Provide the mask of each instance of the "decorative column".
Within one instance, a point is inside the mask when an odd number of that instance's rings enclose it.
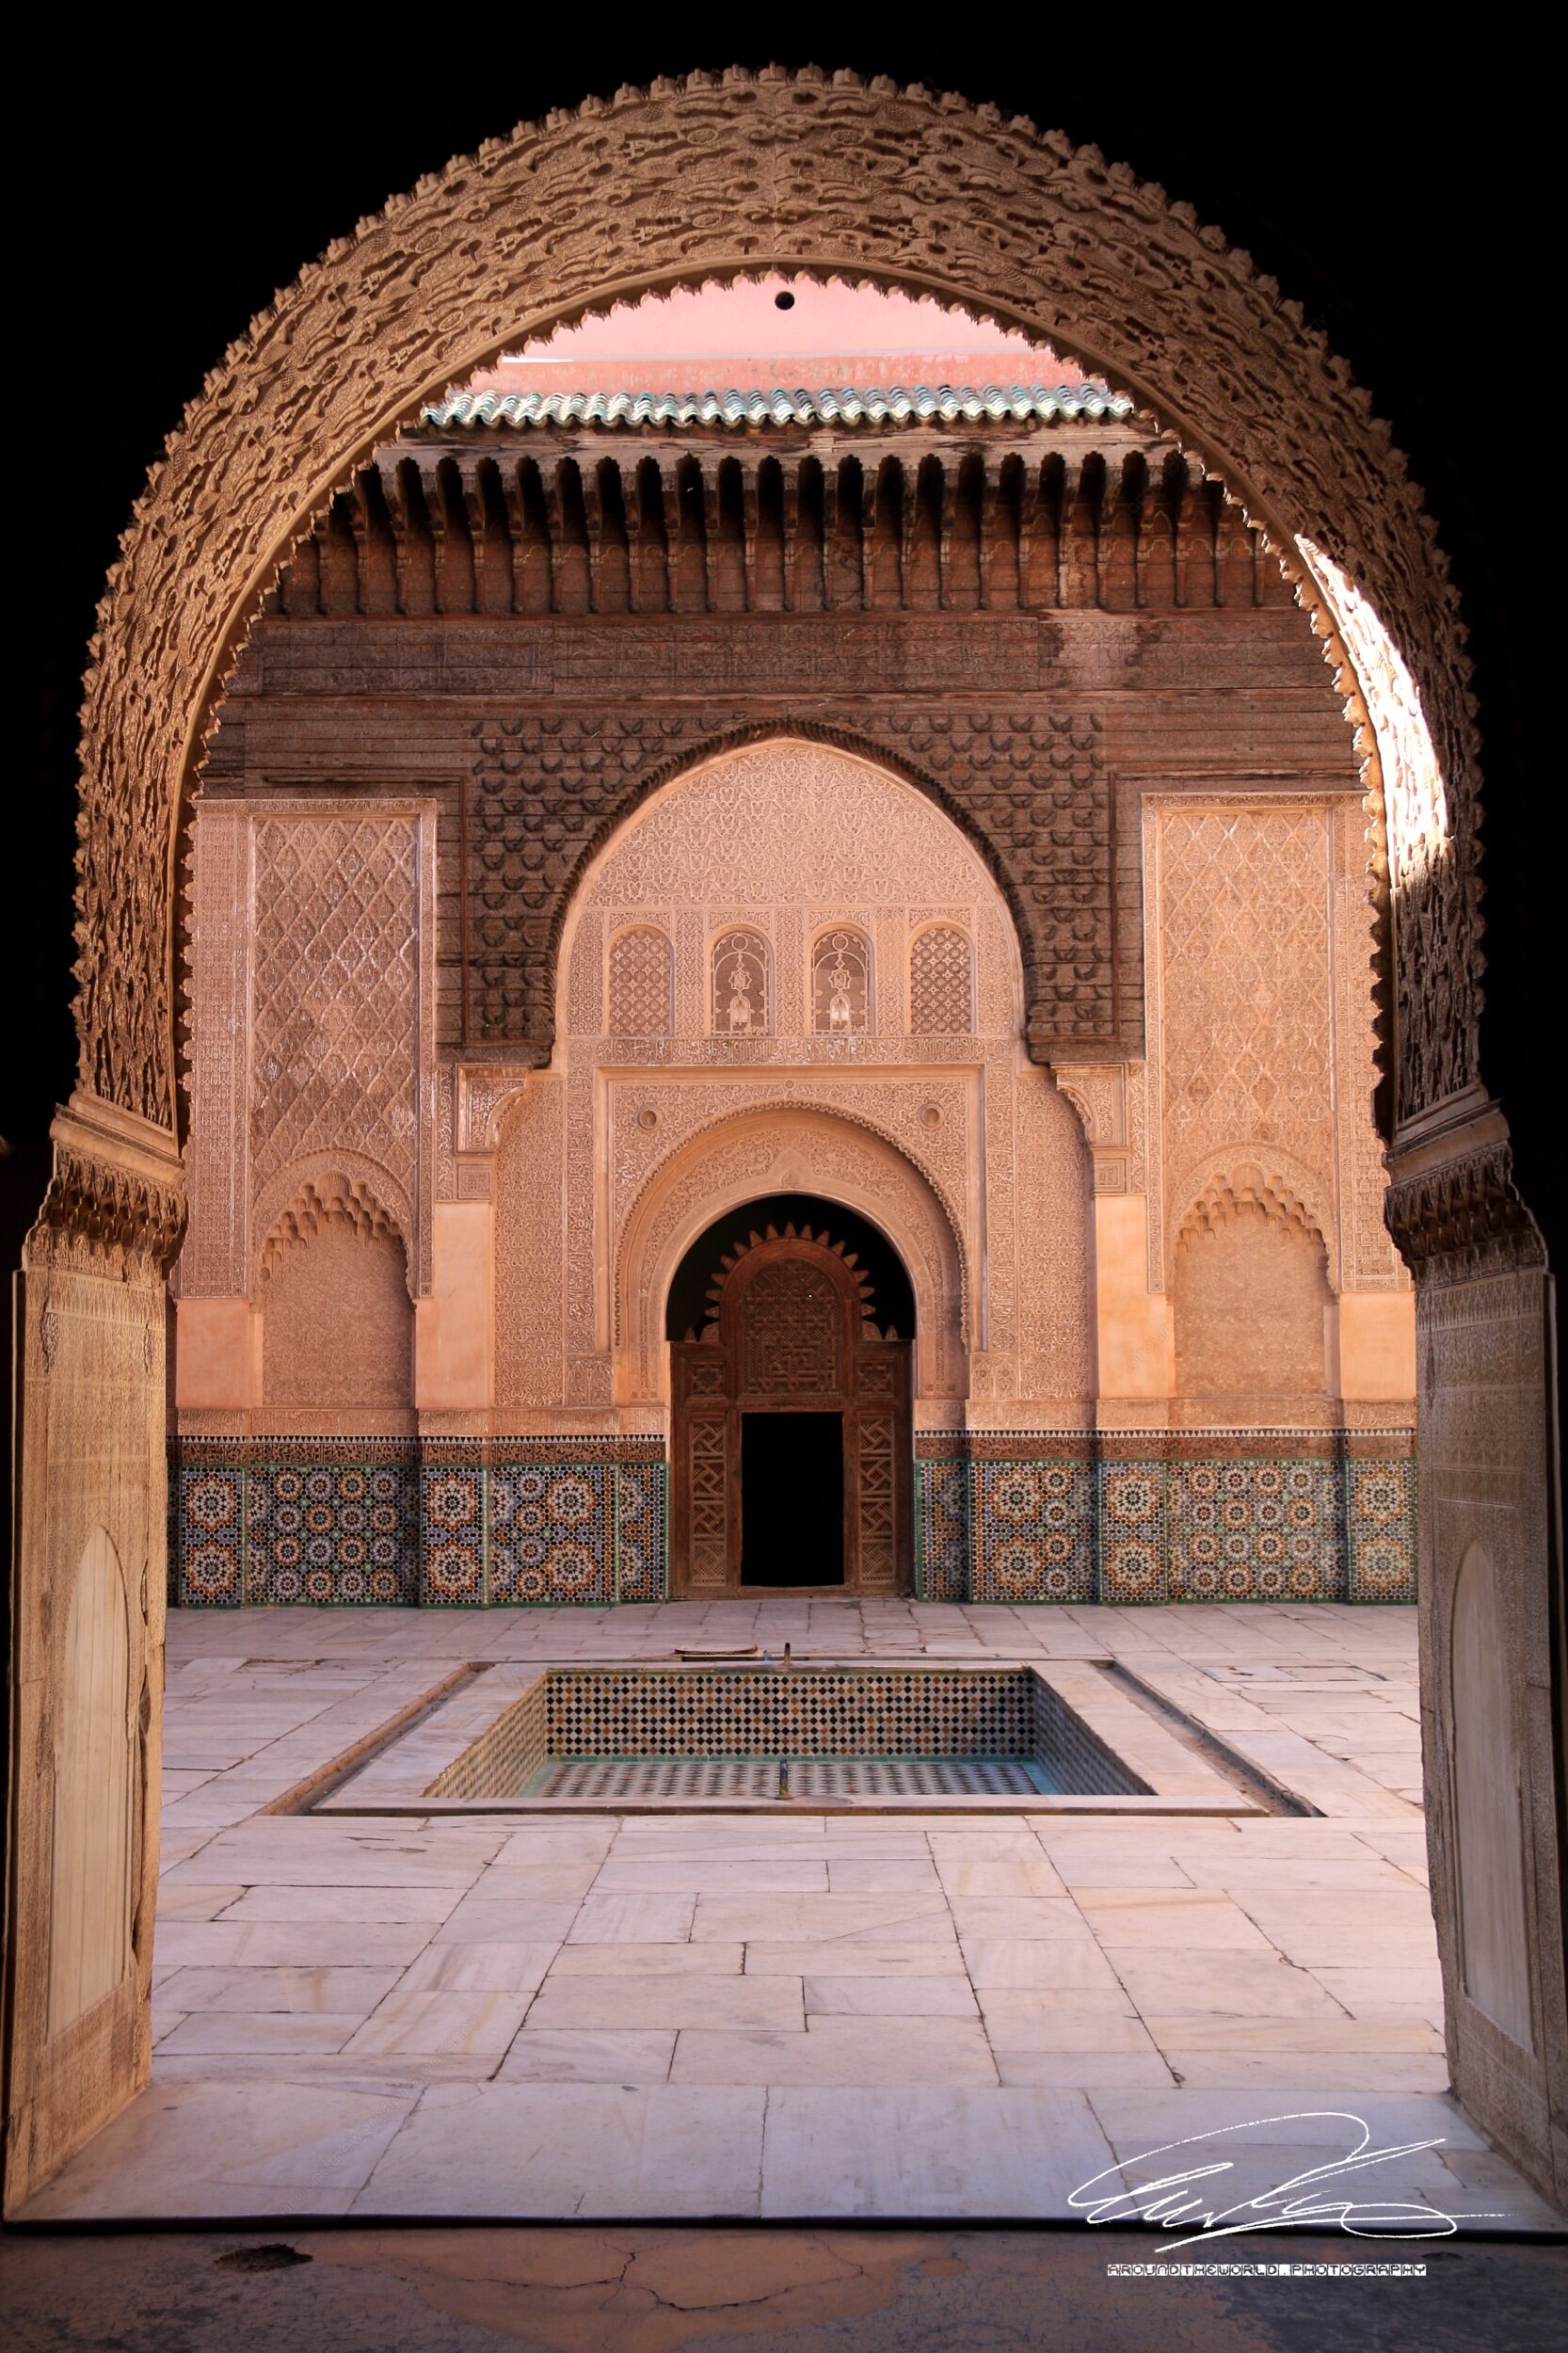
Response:
[[[1166,1421],[1175,1386],[1175,1343],[1169,1294],[1152,1285],[1150,1270],[1160,1262],[1160,1196],[1149,1197],[1142,1136],[1134,1132],[1128,1096],[1135,1086],[1141,1105],[1145,1080],[1144,1070],[1113,1064],[1095,1065],[1057,1063],[1053,1075],[1082,1118],[1093,1169],[1097,1427],[1160,1426]]]
[[[54,1122],[54,1172],[19,1276],[16,1547],[13,1578],[15,1775],[9,1801],[11,1967],[4,2208],[12,2213],[150,2079],[152,1903],[157,1875],[166,1572],[166,1285],[185,1214],[181,1162],[172,1136],[139,1116],[79,1093]]]
[[[1539,1231],[1513,1182],[1507,1121],[1477,1083],[1401,1125],[1390,1160],[1389,1226],[1416,1278],[1421,1689],[1428,1837],[1452,2084],[1465,2110],[1548,2195],[1568,2202],[1568,2019],[1565,2015],[1560,1831],[1563,1799],[1561,1601],[1552,1281]]]

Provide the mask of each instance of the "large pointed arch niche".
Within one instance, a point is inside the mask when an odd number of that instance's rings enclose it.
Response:
[[[568,911],[562,940],[567,1121],[591,1097],[609,1155],[597,1178],[595,1279],[608,1282],[600,1327],[614,1360],[609,1389],[617,1404],[666,1403],[663,1296],[683,1250],[712,1219],[759,1193],[816,1192],[856,1209],[886,1230],[907,1265],[920,1305],[914,1386],[917,1407],[964,1396],[966,1353],[986,1329],[985,1266],[995,1173],[986,1163],[987,1123],[1011,1122],[1012,1066],[1023,1021],[1022,964],[1006,901],[979,852],[936,800],[887,765],[835,743],[782,732],[706,757],[650,793],[600,850]],[[673,1032],[632,1038],[603,1032],[618,945],[635,931],[667,942],[673,975]],[[973,971],[963,1022],[936,1040],[911,1027],[910,960],[935,922],[948,928]],[[875,985],[864,993],[860,1021],[837,1031],[816,1020],[816,961],[823,937],[852,937]],[[736,1021],[733,1000],[746,989],[745,1020]],[[578,1157],[590,1168],[585,1125]]]
[[[810,1049],[843,1064],[909,1032],[909,962],[920,936],[936,923],[957,932],[975,965],[974,1000],[963,1032],[1015,1036],[1023,1028],[1023,973],[1016,931],[1005,898],[979,848],[937,800],[869,749],[783,728],[756,741],[714,749],[655,788],[614,830],[585,869],[563,923],[557,994],[568,1037],[581,1040],[600,1033],[616,1000],[616,960],[629,937],[664,939],[674,954],[674,1037],[737,1040],[766,1052],[769,1035],[818,1041]],[[853,940],[864,977],[860,1017],[840,1034],[813,1016],[818,948],[840,936]],[[749,998],[744,1025],[731,1016],[737,993]]]

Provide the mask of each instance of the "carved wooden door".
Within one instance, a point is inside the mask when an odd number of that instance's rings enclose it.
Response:
[[[800,1413],[841,1417],[843,1468],[843,1591],[872,1593],[908,1590],[911,1556],[910,1343],[881,1337],[872,1318],[869,1284],[841,1242],[792,1227],[758,1236],[724,1262],[710,1293],[709,1319],[701,1338],[672,1344],[672,1591],[697,1596],[738,1591],[745,1580],[744,1501],[742,1487],[742,1428],[746,1415]]]

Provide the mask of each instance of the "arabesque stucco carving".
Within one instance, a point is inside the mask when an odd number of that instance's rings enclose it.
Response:
[[[1369,398],[1292,301],[1185,206],[1091,149],[958,98],[842,74],[767,69],[662,81],[528,125],[429,176],[301,273],[223,357],[172,436],[135,513],[101,608],[85,707],[79,1019],[83,1088],[163,1125],[175,1122],[169,839],[233,648],[288,552],[333,488],[429,395],[520,337],[645,291],[778,268],[900,284],[1047,336],[1129,391],[1211,469],[1283,550],[1304,538],[1323,551],[1375,607],[1413,677],[1445,783],[1453,856],[1425,865],[1424,952],[1400,1010],[1405,1114],[1473,1080],[1480,952],[1475,892],[1476,744],[1456,598],[1421,499]]]

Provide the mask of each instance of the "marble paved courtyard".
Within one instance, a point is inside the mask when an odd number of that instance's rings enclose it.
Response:
[[[1447,2100],[1440,1986],[1426,1884],[1413,1609],[1333,1607],[970,1608],[779,1597],[606,1611],[222,1610],[171,1613],[152,2087],[34,2201],[25,2217],[1059,2217],[1088,2178],[1184,2137],[1246,2125],[1209,2203],[1225,2204],[1350,2153],[1360,2117],[1379,2146],[1427,2142],[1338,2194],[1413,2200],[1490,2229],[1546,2227],[1555,2219]],[[666,1815],[317,1816],[267,1810],[467,1663],[667,1660],[678,1647],[789,1641],[797,1659],[1119,1660],[1144,1692],[1312,1810],[1249,1817]]]

